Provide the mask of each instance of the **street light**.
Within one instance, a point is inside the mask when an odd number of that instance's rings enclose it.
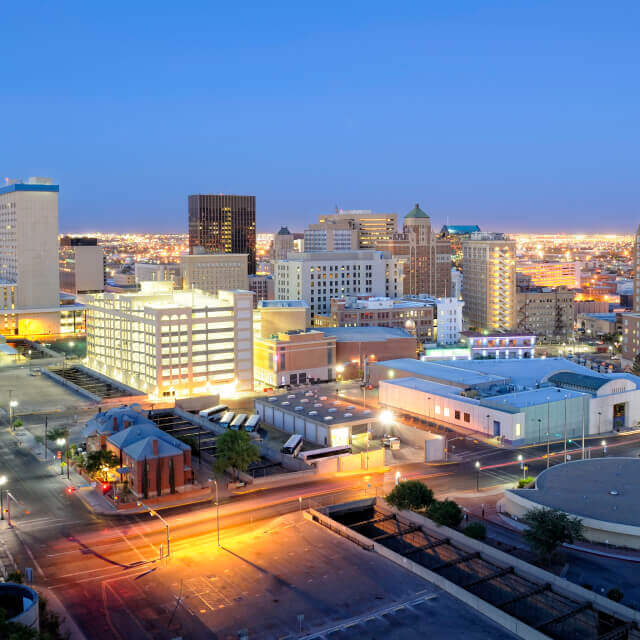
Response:
[[[65,438],[59,438],[56,440],[56,444],[61,447],[65,445],[67,441]],[[63,473],[62,460],[61,460],[60,464],[61,474],[59,475],[63,475]],[[68,446],[67,448],[67,453],[66,458],[68,463]]]
[[[13,432],[14,426],[14,420],[13,418],[14,414],[14,410],[19,404],[20,403],[16,400],[10,399],[9,405],[9,418],[10,428]],[[9,394],[11,399],[12,390],[9,390]]]
[[[603,458],[606,454],[606,450],[607,452],[606,446],[607,444],[605,440],[603,440],[601,441],[601,445],[603,448]]]
[[[384,409],[379,415],[379,421],[386,426],[390,426],[393,422],[393,414],[390,410]]]
[[[479,492],[479,480],[480,466],[480,462],[476,460],[475,464],[476,472],[476,491]]]
[[[213,479],[209,478],[208,480],[211,485],[212,481],[215,486],[215,502],[216,506],[217,536],[217,546],[219,547],[221,546],[220,541],[220,530],[219,509],[218,488],[218,484],[217,479]]]
[[[520,467],[523,472],[523,480],[525,477],[525,466],[523,460],[523,455],[521,454],[518,455],[518,460],[520,464]]]
[[[6,475],[2,475],[1,477],[0,475],[0,520],[4,520],[4,512],[3,495],[5,490],[1,487],[3,486],[7,483],[7,479]]]
[[[156,511],[141,501],[137,501],[137,506],[142,506],[146,508],[149,512],[150,516],[154,517],[155,515],[163,523],[166,529],[166,541],[167,549],[166,556],[163,556],[168,558],[170,554],[170,534],[169,525],[167,521]],[[163,558],[161,550],[160,556],[160,560]]]

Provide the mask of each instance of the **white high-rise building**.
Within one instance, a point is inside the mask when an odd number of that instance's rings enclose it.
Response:
[[[479,329],[506,331],[516,329],[516,274],[515,264],[516,242],[501,233],[475,232],[463,241],[463,268],[462,297],[465,302],[465,314],[470,326]]]
[[[87,366],[142,391],[157,399],[216,393],[224,394],[233,390],[253,390],[253,294],[248,291],[219,291],[217,296],[198,290],[175,290],[171,281],[142,282],[140,292],[95,294],[88,297],[86,320],[87,344]]]
[[[453,297],[435,299],[437,311],[437,343],[445,345],[457,344],[460,340],[460,334],[462,330],[463,322],[463,313],[464,301]]]
[[[347,251],[305,252],[274,263],[275,296],[276,300],[304,300],[309,305],[312,319],[316,314],[327,314],[330,310],[332,299],[351,297],[372,297],[376,296],[396,298],[402,296],[402,269],[398,259],[393,257],[387,252],[372,250]]]
[[[50,178],[29,178],[26,182],[10,181],[0,188],[0,333],[4,335],[43,336],[60,333],[58,254],[58,198],[59,186],[53,184]]]

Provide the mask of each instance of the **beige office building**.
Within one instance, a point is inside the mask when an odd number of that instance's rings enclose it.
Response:
[[[103,247],[99,246],[96,238],[82,237],[62,236],[59,243],[59,258],[60,290],[73,295],[100,292],[104,290],[106,281],[105,276],[105,260]]]
[[[376,214],[369,210],[343,210],[334,214],[324,215],[319,217],[319,224],[344,223],[351,222],[357,231],[359,246],[351,248],[354,249],[372,249],[376,247],[376,241],[389,239],[397,231],[397,214],[393,213],[384,213]],[[306,236],[305,239],[305,252],[309,251],[306,244]]]
[[[26,182],[12,180],[0,189],[0,333],[7,336],[38,337],[58,334],[60,330],[58,247],[58,187],[49,178],[29,178]]]
[[[90,368],[142,391],[157,400],[220,393],[222,397],[236,390],[253,390],[252,294],[247,291],[232,291],[220,290],[217,297],[199,290],[174,290],[172,282],[141,282],[141,291],[121,294],[111,293],[96,294],[88,297],[86,317],[87,345],[87,364]]]
[[[469,326],[479,329],[500,330],[514,330],[516,325],[515,297],[516,293],[515,260],[516,242],[501,233],[476,232],[471,234],[469,239],[463,241],[463,274],[462,297],[465,303],[464,310]]]
[[[569,341],[574,339],[574,301],[575,293],[563,287],[558,289],[540,288],[518,291],[516,295],[517,321],[517,329],[533,333],[543,341]]]
[[[281,227],[279,231],[273,236],[273,251],[272,258],[275,260],[280,260],[287,259],[288,253],[294,251],[294,237],[287,227]]]
[[[248,254],[220,254],[199,254],[181,256],[182,277],[184,290],[194,288],[216,295],[219,290],[249,290],[248,273]]]

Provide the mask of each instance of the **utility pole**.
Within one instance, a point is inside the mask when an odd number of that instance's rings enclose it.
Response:
[[[48,450],[47,445],[47,440],[48,420],[48,416],[45,416],[44,431],[44,460],[46,464],[47,458],[47,454]]]
[[[582,458],[584,461],[585,457],[585,422],[584,409],[584,405],[583,403],[582,410]]]

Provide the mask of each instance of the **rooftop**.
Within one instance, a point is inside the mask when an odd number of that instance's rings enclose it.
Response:
[[[498,408],[505,406],[520,410],[528,407],[547,404],[549,402],[555,402],[582,397],[586,395],[576,391],[554,387],[544,387],[542,388],[504,394],[482,398],[481,403]]]
[[[335,337],[337,342],[383,342],[390,339],[401,338],[411,338],[415,340],[406,330],[398,328],[380,327],[332,327],[328,328],[317,328],[327,336]]]
[[[257,308],[308,308],[308,304],[302,300],[259,300],[258,303]]]
[[[439,233],[449,235],[467,235],[476,232],[480,232],[480,227],[477,225],[444,225]]]
[[[549,508],[554,508],[577,516],[626,525],[640,527],[640,502],[637,497],[637,488],[640,484],[640,458],[617,458],[611,457],[576,461],[551,467],[538,476],[535,490],[512,490],[512,492]]]
[[[420,208],[418,203],[416,203],[413,209],[405,215],[405,219],[410,218],[408,219],[417,218],[429,218],[429,216]]]
[[[289,413],[301,415],[307,420],[314,420],[329,427],[339,424],[360,423],[374,419],[372,410],[364,408],[338,397],[323,395],[320,391],[311,390],[294,392],[266,398],[256,398],[255,403],[276,407]]]
[[[611,322],[615,322],[617,314],[615,313],[581,313],[580,316],[584,316],[600,320]]]

